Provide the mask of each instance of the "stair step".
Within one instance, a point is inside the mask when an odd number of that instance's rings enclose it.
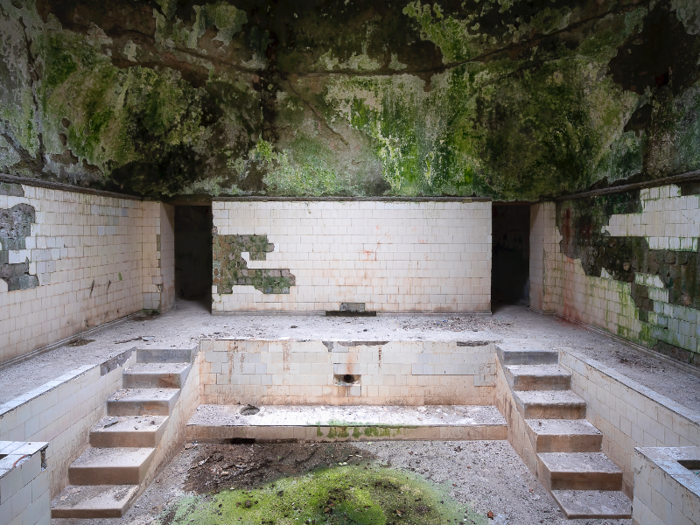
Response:
[[[157,446],[165,430],[168,418],[167,416],[124,416],[120,417],[105,417],[90,430],[90,446],[95,447],[132,447],[141,448]]]
[[[632,503],[628,497],[620,491],[599,491],[555,490],[551,493],[568,519],[632,519]]]
[[[509,383],[512,389],[518,391],[541,390],[566,390],[570,389],[571,375],[568,371],[557,365],[507,365],[504,370]]]
[[[70,485],[52,501],[51,518],[76,518],[81,519],[114,518],[121,517],[126,513],[130,501],[138,491],[139,485],[106,485],[80,486]]]
[[[123,373],[124,384],[124,388],[179,388],[183,385],[192,365],[188,363],[137,363]]]
[[[196,348],[186,349],[171,349],[137,349],[137,363],[191,363],[195,354]]]
[[[520,346],[513,346],[506,344],[500,344],[496,346],[498,358],[503,366],[512,365],[542,365],[557,364],[559,357],[558,351],[545,350],[534,348],[523,348]]]
[[[601,448],[603,435],[599,430],[585,419],[568,420],[562,419],[528,419],[526,429],[529,438],[536,452],[599,452]]]
[[[512,393],[517,407],[525,419],[585,419],[586,403],[582,398],[570,390],[564,391],[516,391]]]
[[[622,485],[622,472],[603,452],[567,453],[538,453],[538,470],[542,472],[541,478],[546,484],[550,490],[571,490],[575,491],[588,490],[619,491]]]
[[[137,485],[143,480],[155,450],[154,448],[129,448],[125,447],[113,448],[97,448],[89,447],[69,468],[69,483],[73,485]]]
[[[107,413],[111,416],[124,416],[169,415],[179,396],[180,389],[156,388],[148,389],[123,389],[118,391],[107,400]]]

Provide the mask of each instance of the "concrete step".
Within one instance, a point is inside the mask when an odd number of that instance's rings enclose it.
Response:
[[[125,416],[121,417],[105,417],[90,430],[90,446],[105,448],[112,447],[133,447],[140,448],[157,446],[165,430],[168,419],[168,416]]]
[[[528,419],[526,428],[527,434],[533,447],[536,452],[599,452],[601,449],[603,434],[585,419],[568,420],[560,419]]]
[[[197,348],[185,349],[176,349],[137,349],[137,363],[191,363],[193,359]]]
[[[551,493],[568,519],[632,519],[632,503],[626,495],[620,491],[595,491],[555,490]]]
[[[585,418],[586,404],[582,398],[570,390],[564,391],[517,391],[513,392],[514,400],[519,411],[525,419],[581,419]]]
[[[123,373],[123,384],[124,388],[181,388],[190,370],[192,365],[188,363],[137,363]]]
[[[143,480],[155,450],[154,448],[97,448],[89,447],[69,468],[69,483],[73,485],[137,485]]]
[[[622,484],[622,472],[603,452],[569,453],[550,452],[552,453],[538,453],[538,472],[541,481],[551,490],[568,490],[583,491],[589,490],[620,491]]]
[[[157,415],[169,415],[179,396],[180,389],[154,388],[147,389],[123,389],[118,391],[107,400],[107,413],[111,416],[134,416]]]
[[[52,501],[51,518],[58,518],[96,519],[103,518],[118,518],[123,516],[128,509],[130,500],[135,496],[138,490],[138,485],[110,485],[80,486],[70,485]]]
[[[505,345],[500,343],[496,348],[498,358],[503,366],[514,365],[542,365],[557,364],[559,356],[558,351],[545,350],[534,348],[523,348],[519,345],[511,344]]]
[[[569,372],[557,365],[509,365],[504,368],[505,374],[511,388],[517,391],[540,390],[570,390],[571,376]]]

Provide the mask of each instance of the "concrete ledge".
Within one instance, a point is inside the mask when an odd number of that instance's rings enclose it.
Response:
[[[635,483],[633,509],[633,521],[637,525],[655,524],[659,523],[679,525],[690,525],[700,523],[700,476],[694,472],[700,469],[700,447],[679,447],[667,448],[645,447],[636,449],[633,462],[635,474]]]
[[[241,405],[202,405],[187,424],[186,439],[192,441],[226,442],[231,440],[278,441],[309,441],[322,442],[345,441],[410,440],[505,440],[507,436],[506,422],[495,407],[481,406],[447,406],[415,407],[391,406],[386,407],[360,406],[327,407],[311,406],[263,406],[257,414],[244,416],[240,414]]]

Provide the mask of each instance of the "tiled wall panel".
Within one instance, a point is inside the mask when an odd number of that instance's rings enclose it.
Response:
[[[163,206],[159,203],[58,190],[27,185],[1,183],[0,192],[0,363],[91,328],[146,308],[160,308],[162,284],[171,280],[173,261],[163,257],[158,249],[158,228]],[[165,245],[172,252],[172,237],[163,236]],[[161,258],[165,264],[165,280],[162,275]]]
[[[213,206],[213,223],[220,239],[232,239],[236,236],[266,236],[265,241],[275,247],[257,260],[245,253],[247,270],[285,270],[294,277],[294,284],[279,287],[257,286],[229,281],[214,287],[213,310],[217,313],[244,311],[318,311],[339,310],[342,303],[364,303],[367,310],[386,312],[420,311],[467,312],[490,312],[491,244],[491,202],[394,202],[372,201],[322,202],[276,202],[214,201]],[[215,285],[217,268],[230,263],[237,255],[214,248]]]
[[[388,342],[215,340],[202,342],[201,379],[203,404],[278,404],[397,405],[450,404],[493,405],[495,357],[493,344],[484,342],[478,345],[453,342]],[[343,380],[346,375],[353,376],[354,384],[346,384]]]
[[[590,200],[536,204],[531,209],[531,306],[537,310],[556,313],[606,330],[614,334],[664,353],[679,360],[700,366],[700,291],[699,287],[700,257],[697,244],[700,237],[700,197],[695,189],[671,185]],[[583,209],[592,210],[593,221],[577,222],[569,218]],[[633,213],[615,213],[621,207],[636,208]]]

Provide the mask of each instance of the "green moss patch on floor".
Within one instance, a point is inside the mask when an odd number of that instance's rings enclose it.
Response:
[[[235,523],[269,525],[304,524],[351,525],[387,525],[391,524],[444,525],[451,523],[486,524],[489,520],[469,509],[465,509],[452,499],[442,489],[415,475],[379,467],[349,466],[318,470],[295,477],[284,478],[252,490],[226,490],[217,494],[185,497],[176,502],[159,517],[159,525],[195,523],[199,525],[231,524]]]

